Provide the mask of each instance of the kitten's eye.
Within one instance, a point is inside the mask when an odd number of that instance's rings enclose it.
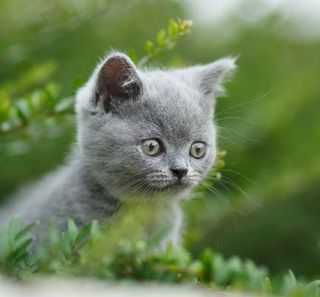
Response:
[[[146,153],[151,156],[154,156],[160,153],[161,149],[160,143],[156,140],[154,139],[151,139],[143,141],[142,145],[145,152]]]
[[[191,145],[190,150],[190,155],[195,158],[198,159],[202,158],[205,155],[207,146],[206,145],[205,143],[201,142],[195,142]]]

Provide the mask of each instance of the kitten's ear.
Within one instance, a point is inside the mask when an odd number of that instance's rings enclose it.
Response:
[[[214,94],[216,97],[224,93],[224,84],[235,70],[236,68],[236,58],[227,57],[206,65],[200,66],[196,66],[194,70],[194,74],[193,79],[196,81],[198,89],[205,95]]]
[[[96,104],[102,106],[106,112],[112,111],[112,108],[119,104],[128,100],[136,100],[139,96],[142,90],[142,84],[135,66],[127,55],[119,53],[114,53],[107,57],[100,68],[97,80],[95,98]]]

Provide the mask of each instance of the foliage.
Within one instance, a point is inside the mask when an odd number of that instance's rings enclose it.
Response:
[[[196,195],[198,193],[201,195],[205,195],[205,191],[210,191],[213,182],[217,182],[221,180],[222,178],[221,169],[223,169],[225,165],[225,161],[226,151],[221,149],[217,151],[216,161],[215,164],[213,168],[207,176],[205,180],[200,183],[195,191]]]
[[[52,225],[48,240],[32,253],[28,253],[28,249],[34,240],[31,232],[36,223],[21,228],[18,220],[14,219],[9,227],[1,232],[0,263],[1,271],[6,274],[17,279],[26,280],[35,274],[75,275],[85,277],[93,277],[109,281],[152,281],[170,283],[187,283],[217,289],[223,289],[229,291],[242,291],[255,293],[278,294],[285,296],[320,296],[320,281],[315,281],[308,283],[298,281],[292,271],[272,279],[265,268],[256,266],[251,260],[242,260],[236,256],[226,259],[209,249],[204,250],[198,258],[193,258],[187,250],[169,248],[165,251],[159,252],[154,252],[154,246],[158,243],[157,240],[147,241],[142,240],[134,241],[118,238],[118,244],[111,249],[106,246],[111,226],[104,231],[99,229],[97,222],[93,222],[79,229],[72,220],[68,220],[68,228],[66,232],[59,235],[56,225]]]
[[[173,48],[181,37],[190,32],[190,29],[193,23],[189,20],[179,20],[171,19],[168,24],[167,30],[161,29],[158,33],[156,37],[156,43],[149,40],[145,42],[144,48],[146,55],[138,62],[139,66],[143,66],[152,60],[157,58],[164,52]]]
[[[47,81],[54,72],[56,67],[54,63],[49,62],[41,65],[34,66],[16,80],[7,82],[2,85],[0,93],[0,133],[8,132],[28,125],[33,121],[39,118],[46,119],[51,116],[54,116],[65,113],[69,113],[73,111],[73,98],[72,96],[61,99],[58,86],[55,82],[47,82],[44,86],[33,88]],[[145,55],[139,60],[139,64],[143,65],[152,60],[158,58],[164,52],[174,48],[178,40],[186,34],[190,32],[191,21],[187,20],[181,20],[169,19],[167,30],[161,29],[158,33],[156,39],[156,44],[150,41],[145,42]],[[130,53],[133,60],[137,61],[137,55],[135,51],[131,49]],[[32,91],[27,92],[28,88]]]
[[[68,97],[60,99],[57,85],[53,83],[48,83],[42,87],[38,88],[18,99],[14,99],[4,91],[0,99],[1,104],[0,109],[1,116],[0,121],[0,133],[12,131],[28,125],[33,121],[39,118],[46,119],[49,117],[72,111],[73,103],[73,97]]]

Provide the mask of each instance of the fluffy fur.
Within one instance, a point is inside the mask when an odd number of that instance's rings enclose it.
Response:
[[[216,129],[213,119],[215,96],[221,93],[224,81],[235,68],[235,60],[229,57],[209,64],[174,70],[148,70],[138,69],[127,56],[121,53],[111,53],[99,64],[88,81],[78,92],[76,97],[77,127],[77,143],[66,165],[34,185],[22,190],[2,211],[0,215],[2,225],[7,224],[12,216],[20,217],[24,223],[40,219],[37,235],[40,239],[46,232],[50,219],[55,218],[63,231],[68,217],[72,217],[80,227],[93,219],[106,224],[124,201],[136,198],[142,198],[146,200],[153,200],[164,207],[155,216],[167,218],[173,228],[163,244],[169,242],[178,243],[182,220],[182,215],[178,202],[187,196],[188,192],[204,178],[214,164],[216,153]],[[142,142],[147,139],[157,139],[161,142],[162,152],[156,156],[147,155],[143,150]],[[204,158],[196,159],[190,155],[190,145],[199,140],[208,146]],[[173,173],[173,169],[182,169],[188,172],[180,179]]]

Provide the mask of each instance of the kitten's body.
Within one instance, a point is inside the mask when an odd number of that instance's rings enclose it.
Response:
[[[34,229],[34,235],[38,238],[45,237],[51,222],[58,223],[61,231],[65,231],[67,218],[72,218],[76,223],[80,227],[95,219],[102,225],[107,224],[120,207],[121,202],[112,196],[93,180],[91,176],[86,174],[87,169],[81,164],[75,155],[66,165],[53,172],[38,182],[22,189],[13,197],[13,202],[4,207],[0,212],[0,229],[9,223],[13,217],[20,218],[24,225],[35,221],[39,221],[39,225]],[[161,244],[164,248],[168,242],[178,245],[180,241],[180,236],[182,225],[182,213],[180,208],[176,199],[170,200],[163,198],[161,202],[155,202],[154,213],[154,223],[153,230],[163,227],[171,226],[170,231]],[[162,221],[166,223],[161,225]]]
[[[222,81],[228,73],[234,69],[234,60],[225,59],[211,64],[171,71],[144,71],[136,69],[128,57],[122,54],[115,53],[106,58],[97,68],[85,86],[78,91],[76,107],[78,122],[78,132],[77,143],[66,166],[59,169],[38,183],[20,192],[0,214],[1,225],[7,224],[13,216],[20,217],[25,224],[35,220],[41,220],[36,233],[41,239],[46,232],[51,218],[55,218],[62,231],[65,227],[67,218],[73,218],[79,227],[95,219],[103,224],[109,220],[123,202],[136,197],[156,201],[155,221],[168,221],[172,227],[164,243],[171,242],[178,243],[182,223],[182,215],[178,205],[180,198],[186,196],[193,186],[199,183],[205,176],[214,163],[216,150],[216,130],[213,121],[213,96],[220,90]],[[144,151],[144,142],[150,139],[161,147],[161,151],[153,157]],[[199,142],[204,143],[207,148],[205,154],[199,158],[192,157],[190,146]]]

